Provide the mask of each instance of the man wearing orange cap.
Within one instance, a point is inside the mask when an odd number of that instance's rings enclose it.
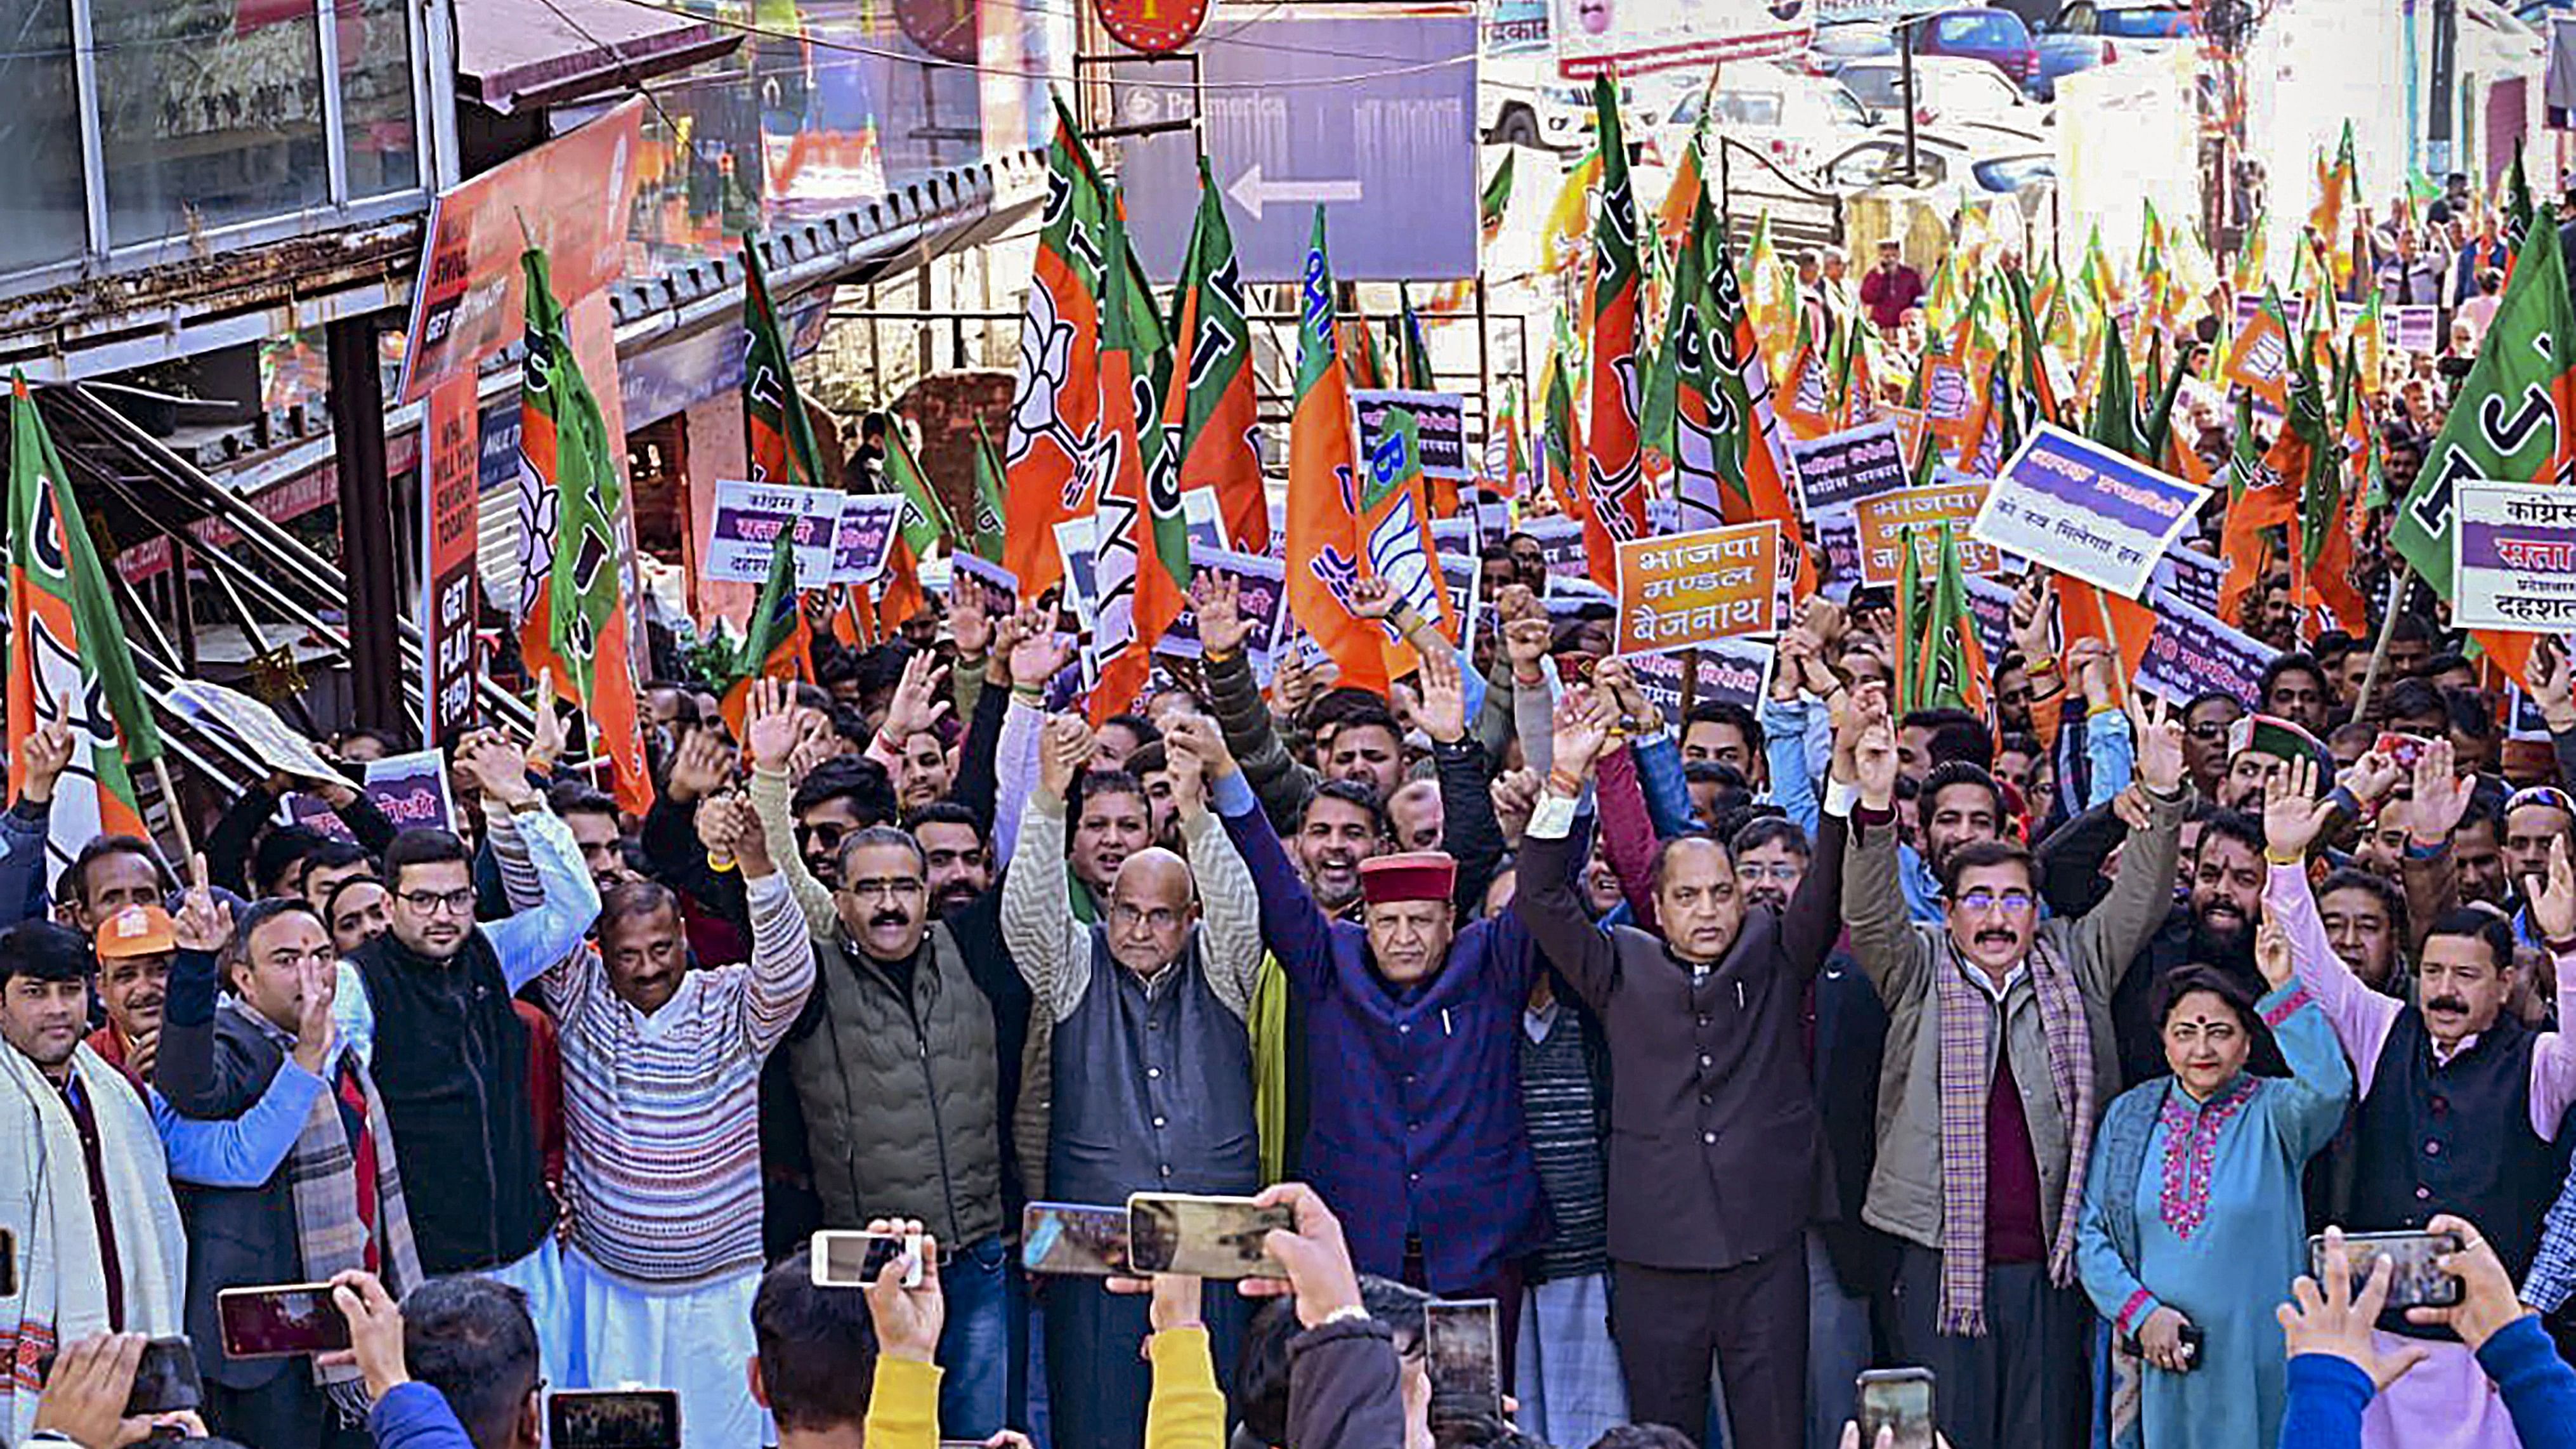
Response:
[[[99,963],[98,989],[108,1022],[89,1036],[86,1043],[110,1064],[139,1084],[151,1080],[168,979],[177,948],[172,916],[159,904],[134,904],[119,909],[100,924],[93,943]]]

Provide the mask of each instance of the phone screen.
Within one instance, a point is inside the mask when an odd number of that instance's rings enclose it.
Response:
[[[132,1388],[123,1412],[127,1418],[201,1409],[203,1400],[201,1381],[193,1343],[184,1338],[157,1338],[148,1342],[138,1363]]]
[[[0,1227],[0,1299],[15,1298],[20,1293],[16,1237],[14,1231],[6,1227]]]
[[[1936,1449],[1936,1424],[1933,1375],[1928,1369],[1912,1368],[1865,1372],[1857,1380],[1857,1416],[1863,1445],[1876,1446],[1881,1428],[1892,1429],[1895,1449]]]
[[[810,1280],[816,1287],[865,1288],[874,1285],[886,1264],[909,1252],[916,1260],[901,1280],[906,1288],[919,1287],[923,1280],[923,1263],[933,1251],[923,1237],[829,1229],[813,1235],[810,1251]]]
[[[1464,1420],[1499,1419],[1503,1406],[1498,1313],[1495,1299],[1438,1301],[1425,1305],[1425,1348],[1432,1395],[1430,1415],[1434,1424]]]
[[[2436,1258],[2460,1251],[2461,1241],[2455,1233],[2390,1232],[2386,1233],[2346,1234],[2344,1240],[2351,1269],[2353,1291],[2357,1294],[2370,1277],[2376,1258],[2389,1257],[2393,1265],[2385,1309],[2392,1312],[2415,1306],[2450,1307],[2461,1303],[2464,1286],[2459,1278],[2438,1268]],[[2309,1239],[2310,1276],[2322,1282],[2325,1274],[2325,1239],[2319,1234]]]
[[[316,1354],[350,1347],[349,1329],[326,1283],[224,1289],[217,1298],[219,1324],[226,1355],[233,1358],[258,1358]]]
[[[1113,1276],[1128,1273],[1128,1211],[1121,1207],[1052,1203],[1030,1203],[1023,1211],[1023,1266],[1032,1273],[1069,1276]]]
[[[680,1449],[680,1409],[675,1389],[647,1389],[643,1390],[565,1390],[552,1392],[547,1399],[550,1449]]]
[[[1286,1207],[1261,1208],[1248,1198],[1134,1194],[1128,1202],[1130,1260],[1139,1273],[1176,1273],[1215,1279],[1285,1278],[1285,1271],[1268,1256],[1264,1244],[1269,1230],[1294,1230],[1293,1212]]]

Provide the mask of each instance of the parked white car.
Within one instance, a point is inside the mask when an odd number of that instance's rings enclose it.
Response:
[[[1914,107],[1918,124],[1971,120],[1988,121],[2030,131],[2048,123],[2048,108],[2032,101],[1994,66],[1983,61],[1954,57],[1918,57],[1914,63]],[[1901,59],[1884,57],[1848,62],[1836,75],[1861,101],[1900,122],[1904,111],[1904,67]]]
[[[1763,151],[1785,171],[1802,172],[1875,131],[1883,118],[1835,78],[1807,74],[1764,61],[1727,63],[1721,69],[1713,103],[1714,131]],[[1660,150],[1668,157],[1679,156],[1699,118],[1700,94],[1691,94],[1673,107],[1657,135]]]

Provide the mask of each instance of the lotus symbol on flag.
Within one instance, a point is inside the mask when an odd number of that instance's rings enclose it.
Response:
[[[1014,465],[1023,460],[1036,437],[1064,432],[1058,400],[1069,374],[1074,328],[1058,316],[1053,295],[1044,287],[1032,287],[1028,295],[1028,316],[1020,337],[1018,404],[1012,416],[1006,447],[1006,461]],[[1076,451],[1071,439],[1063,439],[1068,453]]]

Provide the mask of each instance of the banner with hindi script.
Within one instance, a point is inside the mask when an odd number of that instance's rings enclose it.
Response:
[[[2556,486],[2464,481],[2455,488],[2453,623],[2458,627],[2562,635],[2576,629],[2576,491]]]
[[[1773,632],[1777,626],[1780,532],[1776,521],[1763,522],[1622,541],[1617,545],[1618,629],[1616,652],[1623,655],[1660,653],[1703,646],[1728,637]]]
[[[2041,424],[2000,472],[1969,533],[1975,539],[2130,599],[2143,598],[2158,562],[2197,515],[2209,491],[2151,468],[2114,450],[2049,424]]]
[[[1961,570],[1967,576],[1989,576],[1999,571],[2003,560],[1994,548],[1967,539],[1967,528],[1986,502],[1990,481],[1940,469],[1933,485],[1879,494],[1863,499],[1853,508],[1859,576],[1863,587],[1895,586],[1900,580],[1903,560],[1901,539],[1904,530],[1913,529],[1919,567],[1931,568],[1940,525],[1947,522],[1958,542]]]

